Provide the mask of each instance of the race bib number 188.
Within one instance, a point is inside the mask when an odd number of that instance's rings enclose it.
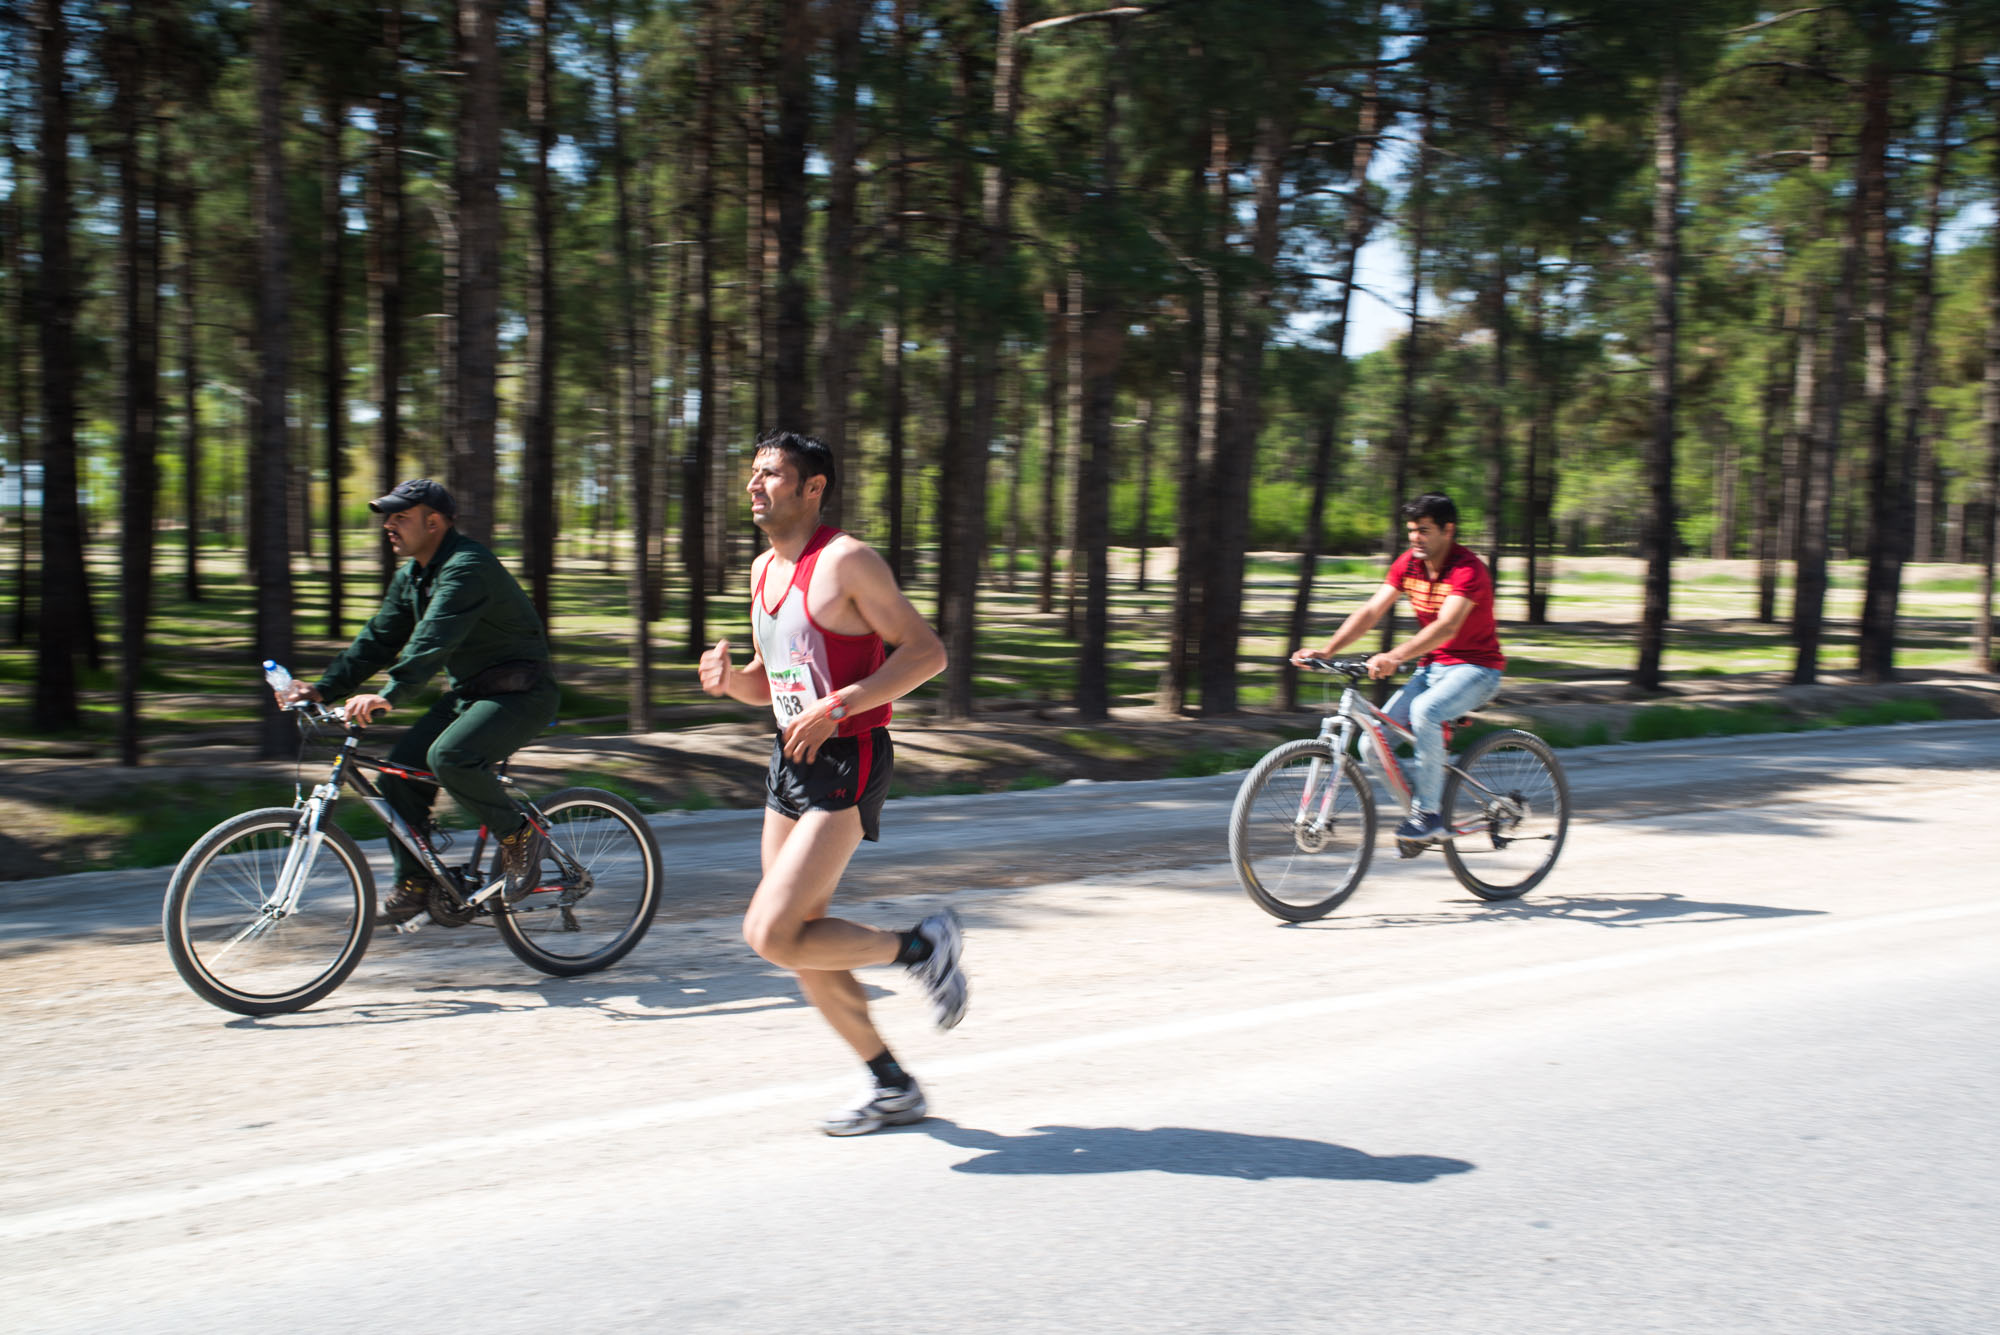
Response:
[[[800,663],[782,667],[767,667],[774,715],[781,731],[785,730],[817,702],[818,697],[813,684],[809,664]]]

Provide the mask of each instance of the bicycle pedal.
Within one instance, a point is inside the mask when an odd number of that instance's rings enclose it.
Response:
[[[1399,839],[1396,842],[1400,858],[1404,860],[1414,859],[1423,853],[1428,845],[1419,841]]]

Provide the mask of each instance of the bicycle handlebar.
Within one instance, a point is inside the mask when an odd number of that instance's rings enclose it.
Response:
[[[1321,673],[1344,676],[1353,681],[1366,680],[1369,676],[1366,658],[1349,658],[1345,659],[1308,659],[1297,665]],[[1285,662],[1292,662],[1288,657]]]
[[[353,724],[342,712],[319,701],[308,699],[301,699],[290,703],[280,705],[281,711],[301,714],[305,721],[312,723],[334,723],[349,728],[364,726]]]

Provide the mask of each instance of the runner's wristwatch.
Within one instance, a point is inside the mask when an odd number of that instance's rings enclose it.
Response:
[[[831,696],[832,703],[828,713],[829,717],[836,721],[844,720],[849,712],[842,696],[837,692]]]

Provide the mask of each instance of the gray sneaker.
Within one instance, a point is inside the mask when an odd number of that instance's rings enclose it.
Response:
[[[853,1105],[831,1112],[821,1123],[822,1130],[829,1136],[854,1136],[874,1132],[886,1126],[907,1125],[923,1120],[927,1113],[926,1101],[917,1083],[913,1080],[907,1088],[886,1088],[870,1083]]]
[[[914,930],[932,943],[932,954],[924,961],[907,967],[924,988],[930,998],[933,1020],[941,1030],[952,1028],[961,1021],[968,1002],[969,984],[960,965],[963,937],[960,919],[949,907],[920,921]]]

